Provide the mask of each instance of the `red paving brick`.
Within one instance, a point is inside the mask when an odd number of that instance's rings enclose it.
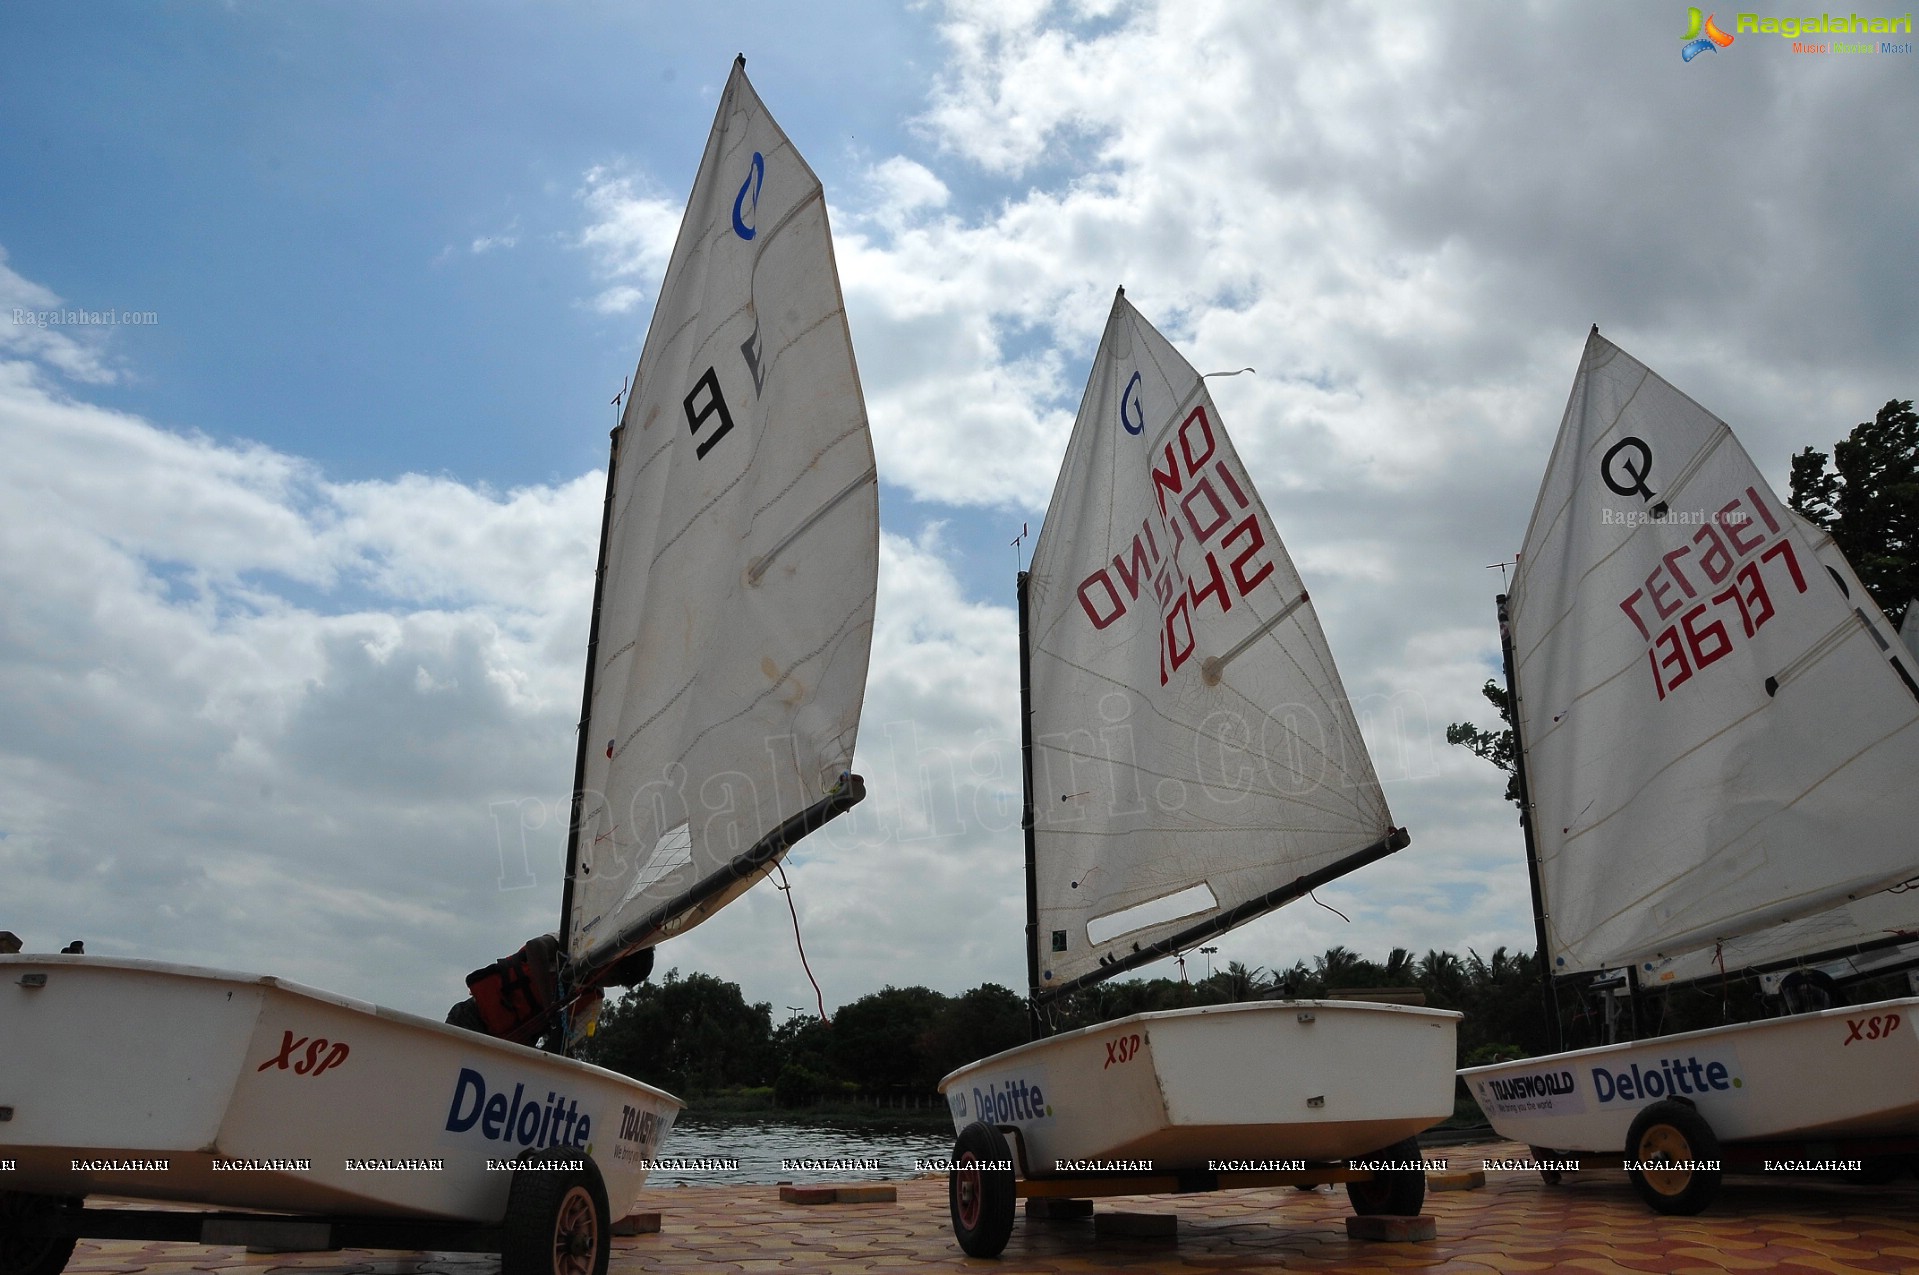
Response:
[[[614,1239],[611,1274],[771,1272],[780,1275],[876,1275],[881,1272],[978,1270],[1011,1275],[1069,1275],[1080,1272],[1530,1272],[1919,1271],[1919,1185],[1907,1180],[1881,1187],[1781,1178],[1733,1177],[1707,1215],[1662,1219],[1646,1210],[1617,1171],[1588,1171],[1548,1188],[1534,1174],[1493,1171],[1484,1190],[1429,1193],[1424,1210],[1437,1221],[1438,1239],[1420,1243],[1375,1243],[1347,1239],[1345,1194],[1286,1189],[1103,1199],[1099,1211],[1175,1212],[1179,1219],[1177,1241],[1096,1237],[1092,1220],[1034,1221],[1020,1216],[1003,1259],[992,1264],[965,1257],[951,1235],[944,1179],[917,1179],[898,1184],[898,1203],[801,1206],[781,1203],[773,1185],[649,1190],[639,1207],[664,1216],[660,1234]],[[291,1275],[496,1275],[496,1257],[352,1251],[328,1254],[247,1254],[243,1249],[116,1241],[82,1241],[68,1269],[74,1275],[186,1275],[190,1272],[287,1272]],[[1440,1151],[1456,1169],[1477,1168],[1480,1158],[1523,1157],[1525,1148],[1505,1144]]]

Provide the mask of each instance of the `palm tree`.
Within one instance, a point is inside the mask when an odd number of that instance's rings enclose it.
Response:
[[[1324,988],[1329,989],[1350,984],[1364,962],[1362,958],[1340,945],[1335,945],[1320,956],[1314,958],[1316,972]]]

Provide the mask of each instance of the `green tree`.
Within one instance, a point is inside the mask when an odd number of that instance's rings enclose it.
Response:
[[[920,1042],[926,1074],[936,1080],[966,1064],[1027,1042],[1029,1035],[1028,1013],[1024,1000],[1009,988],[988,982],[948,1002],[923,1035]]]
[[[1836,443],[1831,456],[1808,447],[1792,458],[1790,505],[1807,519],[1829,530],[1842,553],[1889,619],[1899,624],[1909,603],[1919,594],[1919,417],[1911,400],[1886,402],[1873,421],[1857,424],[1847,438]]]
[[[951,1001],[941,993],[919,986],[900,988],[889,986],[840,1008],[832,1019],[830,1057],[835,1074],[869,1091],[906,1088],[918,1092],[930,1092],[944,1073],[936,1070],[938,1062],[927,1056],[926,1038]]]
[[[1508,691],[1490,678],[1482,688],[1482,693],[1498,712],[1503,728],[1495,731],[1485,730],[1471,723],[1454,723],[1448,726],[1446,736],[1448,743],[1461,746],[1498,767],[1508,775],[1505,798],[1517,805],[1519,801],[1519,779],[1517,770],[1515,738],[1511,723],[1511,707]]]
[[[699,972],[682,978],[676,968],[661,982],[640,985],[618,1002],[609,1002],[601,1016],[600,1028],[582,1053],[588,1061],[680,1093],[701,1093],[737,1085],[766,1085],[774,1080],[770,1004],[746,1004],[739,985]]]
[[[1426,994],[1429,1005],[1440,1008],[1458,1009],[1466,1002],[1468,990],[1468,978],[1464,965],[1456,954],[1445,951],[1430,950],[1417,964],[1415,980]]]
[[[1329,991],[1336,988],[1364,987],[1381,985],[1382,970],[1376,963],[1367,960],[1337,944],[1313,960],[1320,985]]]

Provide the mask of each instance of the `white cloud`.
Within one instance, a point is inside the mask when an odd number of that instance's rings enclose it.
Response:
[[[118,375],[106,358],[104,347],[111,325],[99,322],[100,311],[67,305],[56,293],[19,275],[8,266],[6,251],[0,247],[0,357],[36,359],[76,380],[93,383],[112,383]]]
[[[458,975],[516,937],[550,927],[552,908],[499,888],[514,846],[502,844],[495,816],[529,794],[559,797],[567,780],[601,479],[498,496],[435,479],[333,485],[309,464],[259,446],[217,444],[52,394],[28,364],[0,363],[0,433],[10,461],[0,472],[0,694],[11,729],[0,751],[0,849],[18,929],[38,945],[90,936],[95,950],[269,970],[434,1012],[459,988]]]
[[[471,241],[469,251],[475,255],[483,255],[496,251],[510,250],[518,245],[519,241],[518,227],[519,223],[517,216],[506,229],[497,234],[478,236]]]
[[[608,284],[597,295],[592,305],[602,313],[625,313],[635,310],[662,278],[681,222],[682,202],[655,194],[641,193],[636,180],[601,165],[586,172],[578,195],[591,219],[578,241],[595,256],[598,277]]]

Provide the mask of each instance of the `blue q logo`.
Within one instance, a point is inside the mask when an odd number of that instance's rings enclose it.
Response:
[[[1135,372],[1125,387],[1120,406],[1120,421],[1124,429],[1131,435],[1140,435],[1144,428],[1144,411],[1138,393],[1141,382],[1141,373]],[[1128,408],[1129,402],[1133,411],[1129,413]]]
[[[736,197],[733,209],[733,225],[735,232],[742,240],[750,241],[755,237],[756,227],[748,224],[746,218],[755,214],[764,176],[764,162],[762,154],[756,151],[752,156],[751,170]]]

